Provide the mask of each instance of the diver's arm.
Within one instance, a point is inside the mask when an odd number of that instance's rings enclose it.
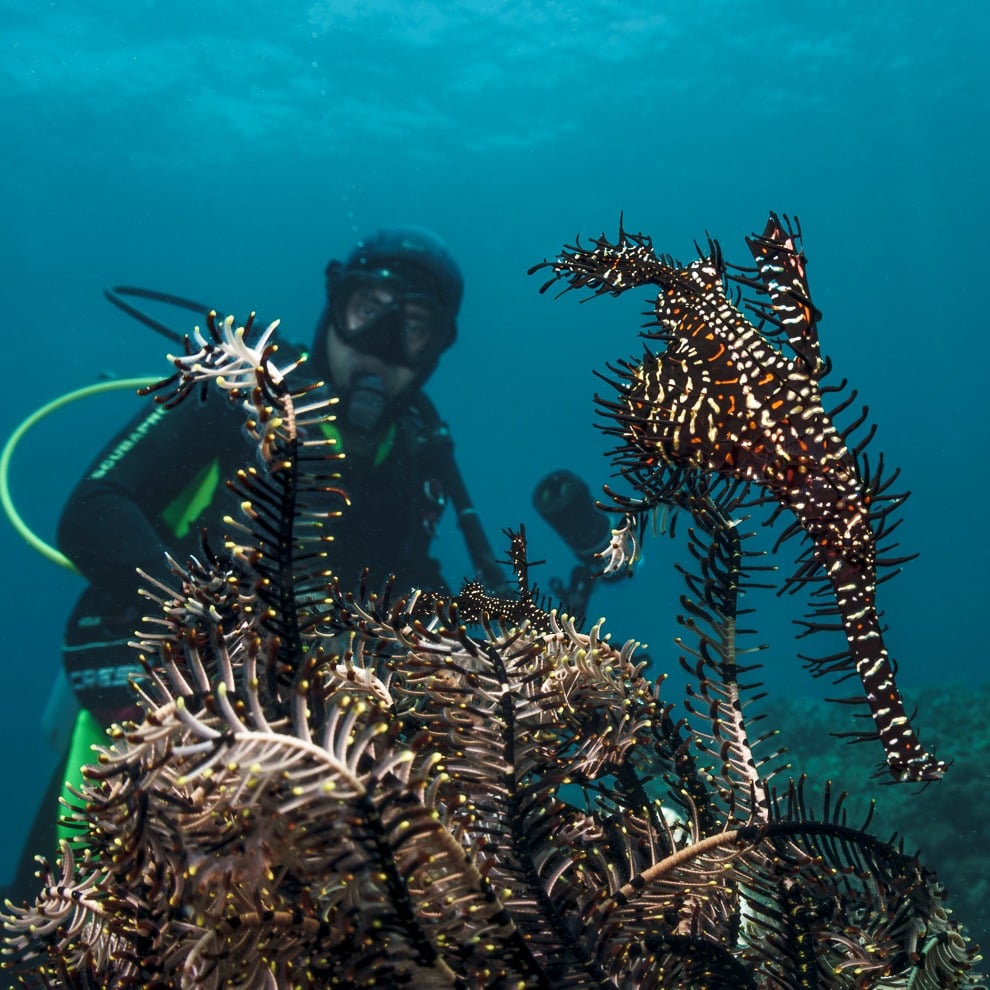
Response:
[[[106,445],[71,494],[60,518],[57,537],[59,547],[91,583],[128,594],[134,590],[136,567],[161,578],[166,572],[163,556],[165,549],[175,550],[174,539],[162,517],[166,508],[213,458],[221,460],[221,478],[225,478],[229,463],[244,461],[246,448],[240,445],[239,415],[222,396],[210,396],[204,404],[191,398],[173,411],[150,405]]]
[[[112,485],[102,486],[92,485],[84,481],[73,492],[63,510],[58,529],[58,546],[90,583],[125,594],[134,590],[137,580],[135,574],[137,568],[158,577],[162,577],[164,544],[141,510],[126,492],[115,490]]]

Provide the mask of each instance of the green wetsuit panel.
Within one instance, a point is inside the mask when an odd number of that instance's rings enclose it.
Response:
[[[71,793],[70,786],[80,790],[84,782],[82,768],[95,762],[94,745],[106,745],[108,741],[106,731],[88,710],[81,709],[77,716],[64,771],[65,777],[62,789],[62,798],[73,804],[78,803],[78,799]],[[78,829],[65,827],[60,813],[57,828],[57,840],[68,839],[79,834]]]

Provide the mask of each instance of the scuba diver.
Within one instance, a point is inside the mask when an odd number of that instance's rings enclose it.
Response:
[[[479,580],[494,588],[505,582],[454,461],[451,434],[423,389],[445,351],[455,342],[464,281],[457,265],[441,238],[420,227],[381,228],[358,243],[344,261],[332,260],[326,267],[326,298],[306,360],[299,372],[338,397],[334,420],[322,426],[345,456],[337,467],[351,503],[341,518],[328,521],[335,538],[328,546],[327,567],[356,586],[365,565],[371,567],[370,582],[382,584],[394,572],[397,587],[449,591],[437,560],[429,554],[435,530],[447,501],[453,505]],[[131,643],[148,603],[137,595],[138,567],[151,577],[172,584],[164,552],[181,560],[200,553],[203,527],[216,550],[236,506],[224,483],[250,458],[250,445],[242,437],[243,413],[212,390],[203,402],[189,401],[171,411],[151,402],[106,445],[71,492],[58,524],[57,546],[88,582],[67,622],[63,647],[64,668],[79,708],[65,760],[57,770],[37,816],[9,896],[26,896],[34,891],[32,854],[54,850],[58,796],[92,758],[91,745],[104,742],[107,725],[138,715],[129,676],[140,671]]]
[[[464,281],[444,242],[423,227],[395,227],[378,230],[358,243],[344,261],[331,261],[326,268],[326,298],[307,357],[299,372],[337,397],[335,420],[321,425],[345,456],[337,468],[351,503],[339,519],[331,519],[327,565],[343,582],[356,584],[367,565],[372,587],[394,573],[396,586],[450,593],[437,560],[429,554],[437,524],[448,500],[453,506],[478,579],[492,590],[505,587],[506,574],[496,561],[455,463],[450,432],[423,389],[443,354],[455,342]],[[80,767],[92,761],[91,746],[104,743],[106,726],[139,715],[129,678],[141,670],[131,643],[148,603],[137,595],[137,568],[170,586],[166,551],[180,561],[200,553],[203,528],[215,551],[228,527],[222,521],[235,507],[224,482],[244,466],[251,446],[227,438],[241,438],[244,413],[212,389],[202,402],[188,401],[171,410],[150,403],[103,448],[70,495],[58,524],[57,546],[88,582],[68,619],[63,644],[64,670],[79,708],[65,760],[58,768],[32,828],[13,886],[5,892],[14,899],[34,894],[32,854],[54,849],[58,795],[81,778]],[[595,510],[589,490],[575,475],[558,470],[537,486],[533,504],[579,557],[569,584],[551,583],[573,614],[581,614],[590,593],[594,550],[608,540],[608,516]],[[198,304],[146,290],[120,289],[106,293],[114,304],[169,336],[175,334],[120,299],[119,292],[174,303],[206,313]]]
[[[478,578],[491,586],[506,580],[482,531],[457,469],[449,430],[422,389],[455,338],[464,282],[453,258],[439,237],[421,228],[397,227],[379,230],[358,243],[345,261],[331,261],[326,269],[326,300],[306,361],[299,373],[322,383],[339,398],[334,421],[322,426],[345,456],[336,469],[351,501],[342,518],[327,521],[334,540],[328,547],[327,564],[343,582],[356,585],[366,564],[373,584],[396,574],[396,587],[450,591],[429,548],[446,501],[454,502]],[[249,447],[216,439],[241,436],[242,413],[221,395],[209,395],[204,405],[189,401],[170,411],[153,404],[111,440],[70,495],[58,525],[58,546],[90,582],[68,620],[64,648],[65,672],[80,704],[104,726],[136,713],[127,678],[138,669],[130,642],[146,604],[135,595],[136,569],[168,583],[165,550],[180,560],[197,553],[203,526],[216,544],[226,529],[222,517],[235,509],[224,482],[243,466]]]

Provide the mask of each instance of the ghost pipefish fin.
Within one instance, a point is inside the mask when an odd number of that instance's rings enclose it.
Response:
[[[756,264],[759,281],[747,276],[747,269],[736,269],[737,273],[730,276],[733,280],[767,294],[770,303],[757,303],[750,307],[759,317],[779,327],[786,336],[792,350],[812,376],[821,377],[827,370],[821,356],[817,325],[822,315],[812,301],[807,278],[807,261],[801,247],[800,221],[771,212],[762,235],[753,235],[745,239]]]

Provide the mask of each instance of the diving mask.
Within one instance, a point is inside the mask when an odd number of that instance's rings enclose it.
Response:
[[[335,327],[341,340],[358,351],[377,357],[388,364],[405,366],[413,370],[432,369],[442,352],[450,345],[455,333],[454,319],[423,278],[408,275],[391,268],[342,272],[334,285],[331,300]]]

